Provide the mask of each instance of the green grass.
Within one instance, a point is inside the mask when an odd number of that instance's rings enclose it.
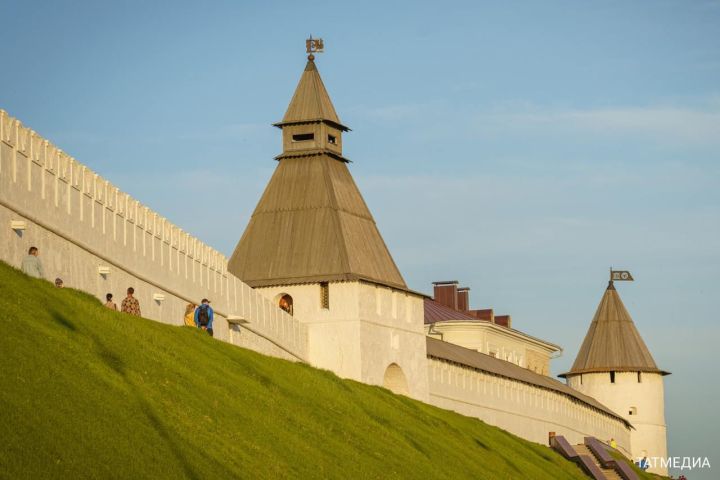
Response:
[[[577,467],[545,447],[531,443],[485,423],[393,394],[384,389],[340,379],[332,373],[268,357],[215,340],[192,328],[170,326],[106,310],[95,298],[78,291],[54,288],[49,282],[31,279],[0,261],[0,478],[15,479],[147,478],[196,479],[257,478],[391,478],[558,479],[585,478]]]

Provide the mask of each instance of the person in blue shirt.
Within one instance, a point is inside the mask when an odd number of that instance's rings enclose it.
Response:
[[[195,311],[194,317],[195,325],[203,330],[207,331],[209,335],[213,336],[213,331],[212,326],[214,314],[213,310],[210,306],[210,301],[207,299],[202,299],[201,303]]]

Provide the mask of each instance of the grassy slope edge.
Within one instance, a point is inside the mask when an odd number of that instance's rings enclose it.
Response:
[[[0,261],[0,478],[276,478],[505,478],[546,479],[585,478],[577,467],[547,448],[526,441],[485,423],[393,394],[384,389],[341,379],[329,372],[268,357],[217,341],[192,328],[171,326],[106,310],[94,297],[78,291],[54,288],[50,283],[32,279]]]

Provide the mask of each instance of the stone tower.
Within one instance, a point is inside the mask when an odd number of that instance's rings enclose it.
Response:
[[[379,232],[373,218],[348,169],[348,161],[343,155],[343,134],[350,130],[340,122],[311,54],[283,119],[274,125],[282,130],[283,150],[276,158],[278,164],[228,264],[229,271],[308,325],[310,361],[313,365],[331,370],[341,376],[372,384],[384,385],[398,392],[421,399],[427,399],[426,347],[423,326],[423,297],[408,289]]]
[[[571,370],[559,376],[565,377],[569,386],[596,399],[628,420],[634,428],[631,433],[631,452],[624,452],[631,455],[635,461],[639,457],[667,457],[663,377],[670,373],[659,369],[618,294],[611,280],[596,312]],[[649,469],[654,473],[667,474],[667,469],[662,469],[658,460],[656,469]]]

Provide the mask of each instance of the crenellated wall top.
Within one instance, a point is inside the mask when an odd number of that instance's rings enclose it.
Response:
[[[46,171],[119,216],[143,229],[163,242],[176,248],[202,264],[225,275],[227,263],[227,258],[221,253],[185,231],[117,187],[109,181],[75,159],[33,130],[26,127],[17,119],[11,116],[4,110],[0,109],[0,141],[14,148],[33,162],[39,165]]]

